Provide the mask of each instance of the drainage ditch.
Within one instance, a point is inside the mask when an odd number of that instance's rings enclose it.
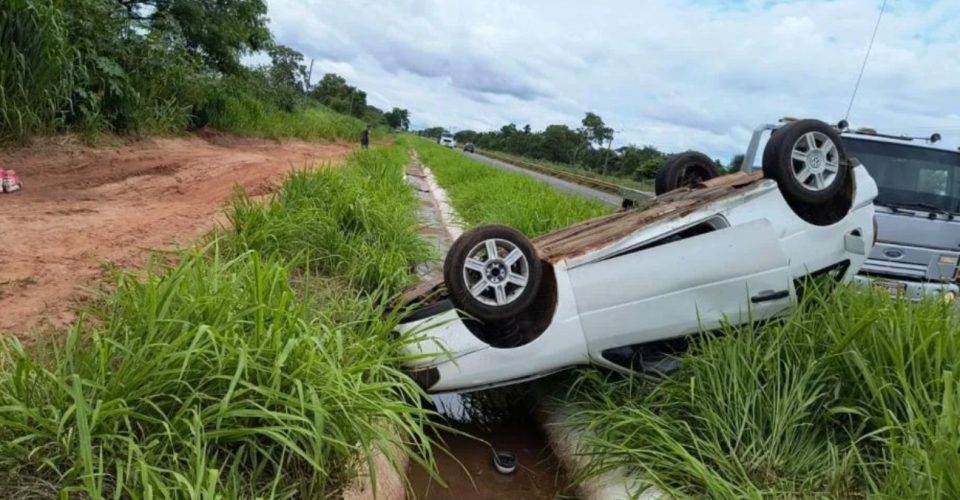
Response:
[[[438,431],[434,438],[444,450],[435,453],[441,484],[414,463],[407,468],[407,478],[417,500],[442,499],[472,500],[513,499],[544,499],[577,498],[568,492],[569,484],[537,420],[530,410],[521,389],[505,388],[461,395],[457,394],[432,396],[431,402],[440,416],[439,424],[451,430]],[[406,176],[419,198],[419,217],[422,223],[421,236],[434,246],[438,255],[444,255],[455,238],[462,232],[444,195],[413,155]],[[510,452],[516,459],[516,468],[509,474],[500,473],[495,465],[494,456],[496,452]],[[440,261],[423,264],[417,271],[423,280],[443,274]]]

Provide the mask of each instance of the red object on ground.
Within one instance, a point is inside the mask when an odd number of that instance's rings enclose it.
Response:
[[[14,170],[4,170],[0,167],[0,191],[11,193],[18,191],[22,188],[22,183]]]

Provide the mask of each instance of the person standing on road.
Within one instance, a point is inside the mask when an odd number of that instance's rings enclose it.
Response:
[[[369,141],[370,125],[367,125],[365,129],[361,133],[360,138],[360,142],[362,149],[367,149],[369,145]]]

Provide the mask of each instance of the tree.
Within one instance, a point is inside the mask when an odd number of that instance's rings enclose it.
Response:
[[[655,158],[649,158],[643,161],[634,171],[632,177],[637,180],[651,179],[655,178],[657,174],[663,166],[665,161],[665,157],[659,157]]]
[[[271,58],[271,65],[269,69],[269,74],[272,82],[275,86],[286,89],[295,90],[301,93],[306,92],[307,83],[307,69],[303,62],[303,54],[286,46],[280,45],[271,45],[268,49],[268,54]]]
[[[564,125],[550,125],[544,130],[539,153],[541,158],[551,161],[565,163],[571,163],[581,142],[581,136],[575,131]]]
[[[366,93],[348,84],[344,78],[332,73],[327,73],[323,77],[311,91],[310,95],[335,111],[357,117],[363,117],[366,110]]]
[[[153,21],[168,16],[176,22],[188,48],[200,56],[208,65],[224,74],[239,74],[243,69],[239,59],[242,54],[262,50],[268,47],[272,37],[267,25],[267,7],[264,0],[115,0],[125,10],[129,18],[140,23],[149,29]]]
[[[445,130],[441,127],[432,127],[420,131],[420,135],[426,137],[438,139]]]
[[[604,122],[600,116],[592,112],[587,112],[581,123],[583,127],[582,129],[588,142],[592,143],[596,143],[598,147],[603,147],[604,143],[612,141],[614,132],[612,128],[606,126]]]
[[[742,166],[744,159],[745,158],[743,154],[736,154],[731,160],[729,164],[728,170],[735,171],[739,170]]]
[[[409,129],[409,114],[408,110],[395,107],[389,112],[385,113],[384,117],[389,127],[396,129],[401,129],[405,131]]]

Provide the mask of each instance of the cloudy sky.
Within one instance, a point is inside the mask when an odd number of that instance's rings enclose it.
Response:
[[[271,26],[278,40],[315,59],[314,80],[326,72],[336,72],[368,93],[368,102],[382,108],[403,107],[410,110],[414,127],[443,126],[452,130],[490,130],[511,122],[540,129],[553,122],[577,126],[585,111],[595,111],[618,131],[616,144],[651,144],[668,151],[696,148],[725,159],[743,150],[753,126],[785,116],[817,117],[833,123],[844,116],[882,0],[592,0],[473,0],[268,0]],[[889,0],[850,118],[851,125],[926,136],[939,130],[949,146],[960,146],[960,6],[958,0]]]

